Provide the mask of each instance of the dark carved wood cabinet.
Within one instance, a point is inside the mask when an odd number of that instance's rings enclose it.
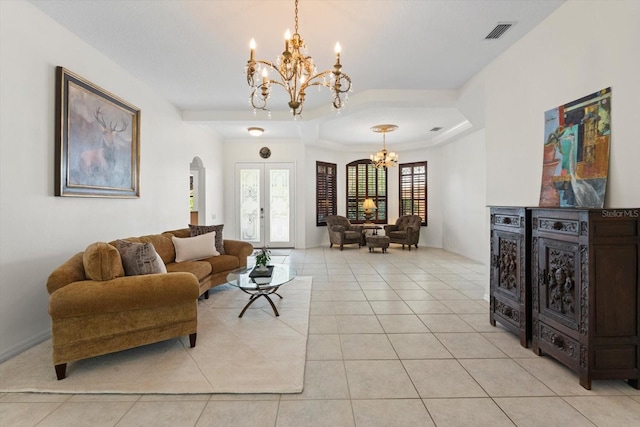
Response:
[[[546,353],[578,373],[581,386],[591,389],[591,381],[595,379],[627,379],[632,386],[638,388],[640,361],[639,341],[640,321],[639,269],[640,259],[640,209],[558,209],[532,208],[531,214],[532,241],[531,245],[532,337],[533,350],[537,354]]]
[[[530,211],[522,207],[490,207],[491,223],[490,296],[490,322],[494,327],[497,321],[519,336],[521,345],[526,348],[531,337],[531,313],[529,277],[530,263],[529,259],[530,231]]]

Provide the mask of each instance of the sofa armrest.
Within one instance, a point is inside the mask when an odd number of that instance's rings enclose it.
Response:
[[[413,241],[417,242],[419,238],[420,232],[420,227],[407,226],[406,229],[407,237],[408,241],[414,242]]]
[[[79,252],[71,258],[58,267],[49,275],[46,286],[49,294],[51,294],[57,290],[69,284],[74,282],[86,280],[86,278],[83,261],[83,252]]]
[[[344,227],[340,225],[332,225],[330,229],[331,232],[342,233],[345,231]]]
[[[193,274],[184,272],[120,277],[106,281],[96,281],[88,280],[73,282],[53,292],[49,299],[49,313],[52,319],[56,319],[100,313],[112,313],[151,308],[171,306],[192,300],[196,302],[200,294],[198,280]]]
[[[396,231],[398,230],[398,226],[394,224],[389,224],[384,226],[385,234],[390,233],[388,232]]]
[[[252,243],[235,240],[229,240],[225,239],[223,242],[226,255],[236,256],[239,260],[239,266],[244,268],[247,264],[247,257],[252,254],[254,248]]]
[[[363,225],[351,225],[349,229],[350,231],[354,231],[361,232],[362,234],[363,229]]]

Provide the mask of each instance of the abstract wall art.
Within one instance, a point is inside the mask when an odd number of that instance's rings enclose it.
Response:
[[[580,207],[603,208],[608,172],[611,131],[611,88],[607,88],[545,112],[543,171],[539,207]]]

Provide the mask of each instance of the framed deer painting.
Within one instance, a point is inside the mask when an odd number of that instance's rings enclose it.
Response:
[[[140,110],[134,106],[62,67],[56,67],[56,160],[55,196],[131,198],[139,198],[140,158]]]

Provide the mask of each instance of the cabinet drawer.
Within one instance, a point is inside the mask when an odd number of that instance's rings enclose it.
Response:
[[[494,213],[493,224],[496,226],[507,228],[520,229],[521,225],[521,218],[519,214],[515,213]]]
[[[540,349],[548,353],[562,362],[571,367],[577,367],[579,362],[580,346],[577,340],[568,335],[563,333],[552,327],[546,324],[541,322],[539,326],[539,345]]]
[[[506,325],[509,324],[516,330],[520,328],[521,317],[525,313],[521,313],[516,303],[507,299],[502,299],[498,297],[494,297],[491,301],[491,311],[497,319],[494,319]]]
[[[537,220],[537,227],[539,231],[545,232],[549,232],[573,236],[579,236],[580,230],[580,221],[577,219],[556,218],[550,217],[539,217]]]

